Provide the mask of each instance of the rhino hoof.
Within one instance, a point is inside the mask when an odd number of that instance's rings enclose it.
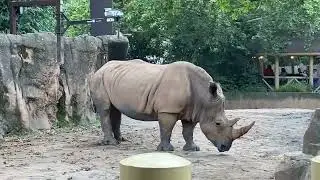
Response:
[[[117,145],[120,143],[115,139],[105,139],[101,141],[100,144],[105,145]]]
[[[186,144],[185,146],[184,144],[183,150],[186,151],[200,151],[200,147],[195,144],[191,144],[193,145]]]
[[[120,138],[116,138],[117,141],[123,141],[121,142],[128,141],[127,139],[121,136]]]
[[[157,148],[157,151],[174,151],[174,147],[169,143],[170,144],[164,144],[160,143]]]

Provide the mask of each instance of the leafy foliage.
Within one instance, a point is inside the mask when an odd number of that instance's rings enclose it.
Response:
[[[24,9],[23,13],[19,15],[18,27],[17,29],[19,33],[28,33],[44,31],[50,32],[54,32],[55,28],[55,24],[54,9],[50,7],[46,7],[42,8],[33,7],[31,8],[24,8]],[[6,0],[0,0],[0,32],[9,33],[9,14],[8,1]]]
[[[56,22],[55,17],[55,11],[53,7],[29,7],[24,9],[23,14],[19,15],[18,30],[19,33],[28,33],[45,31],[48,32],[55,32],[55,26]],[[75,20],[88,19],[90,15],[89,12],[89,0],[65,0],[63,8],[65,13],[70,20]],[[0,0],[0,32],[9,33],[9,15],[8,0]],[[78,26],[70,26],[65,35],[70,36],[76,36],[82,34],[89,33],[89,25],[80,25]]]
[[[18,31],[21,33],[42,32],[40,31],[50,32],[54,32],[55,30],[56,21],[55,19],[54,8],[50,7],[45,7],[41,8],[37,7],[31,7],[33,8],[28,8],[24,9],[23,13],[19,19],[18,27]]]
[[[301,83],[293,82],[294,83],[287,84],[279,87],[278,92],[311,92],[312,90],[312,89],[309,84],[305,83]]]
[[[89,0],[67,0],[65,1],[64,2],[64,7],[63,7],[65,15],[71,20],[78,20],[89,19],[90,17],[89,4]],[[77,36],[83,34],[88,34],[90,30],[90,26],[86,24],[74,26],[70,26],[67,31],[66,34],[68,36],[73,36],[71,37]]]
[[[7,1],[5,0],[0,0],[0,32],[8,32],[9,28],[9,10],[7,5]]]
[[[147,56],[156,56],[164,58],[168,62],[182,60],[190,61],[206,69],[211,75],[222,83],[225,90],[244,90],[254,86],[261,86],[261,81],[257,71],[256,61],[251,58],[257,50],[263,49],[269,52],[279,52],[291,38],[302,38],[309,42],[319,31],[319,21],[320,15],[316,8],[319,4],[318,0],[310,0],[302,1],[290,0],[286,1],[274,0],[264,0],[260,1],[248,0],[238,0],[234,1],[228,0],[190,0],[186,1],[180,0],[118,0],[115,4],[125,12],[124,22],[122,28],[133,35],[130,39],[131,47],[130,55],[135,58],[144,58]]]

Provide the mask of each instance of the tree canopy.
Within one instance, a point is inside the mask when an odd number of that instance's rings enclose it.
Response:
[[[257,87],[257,68],[253,63],[252,59],[257,47],[269,52],[279,52],[292,38],[300,38],[310,41],[319,33],[319,13],[317,9],[319,2],[318,0],[304,0],[306,1],[292,0],[283,1],[277,0],[238,0],[234,1],[228,0],[124,0],[117,0],[118,7],[124,9],[125,15],[123,29],[134,34],[130,39],[132,47],[132,56],[142,58],[146,56],[155,55],[159,57],[163,57],[168,61],[184,60],[193,62],[205,68],[213,76],[224,83],[226,89],[244,89],[253,85]]]

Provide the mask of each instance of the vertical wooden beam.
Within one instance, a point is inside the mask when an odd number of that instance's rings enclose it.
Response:
[[[263,78],[264,75],[263,73],[264,71],[264,66],[263,59],[258,59],[259,61],[259,66],[260,70],[259,68],[260,72],[260,74]]]
[[[17,32],[17,8],[15,6],[14,7],[12,3],[9,3],[10,19],[10,34],[16,34]]]
[[[310,56],[309,63],[309,83],[312,88],[314,84],[313,83],[313,70],[314,60],[314,56]]]
[[[56,21],[56,30],[57,46],[57,59],[58,63],[61,63],[62,62],[61,57],[61,8],[60,4],[61,6],[60,0],[57,0],[57,3],[55,7]]]
[[[275,89],[278,90],[279,88],[279,56],[275,56]]]

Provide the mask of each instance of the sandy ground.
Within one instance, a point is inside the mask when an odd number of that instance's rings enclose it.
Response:
[[[0,145],[0,179],[100,179],[115,180],[119,179],[119,160],[135,154],[155,151],[157,145],[159,141],[159,134],[157,122],[145,122],[135,121],[123,116],[122,130],[124,137],[130,140],[117,146],[110,147],[97,145],[98,140],[102,137],[102,133],[99,127],[82,128],[72,129],[60,129],[43,132],[38,132],[18,137],[8,137]],[[287,109],[260,109],[256,110],[233,110],[227,111],[227,117],[239,117],[243,119],[236,125],[244,125],[255,119],[256,124],[250,132],[242,138],[235,141],[230,151],[222,153],[219,153],[216,149],[205,137],[201,132],[199,126],[195,130],[195,141],[200,147],[202,151],[196,152],[184,152],[182,149],[184,142],[181,132],[181,124],[179,121],[174,130],[172,139],[172,143],[175,147],[174,154],[184,157],[192,162],[193,180],[209,180],[213,179],[218,180],[234,180],[239,179],[243,180],[272,179],[276,167],[286,152],[301,151],[302,145],[303,135],[310,121],[312,110]]]

